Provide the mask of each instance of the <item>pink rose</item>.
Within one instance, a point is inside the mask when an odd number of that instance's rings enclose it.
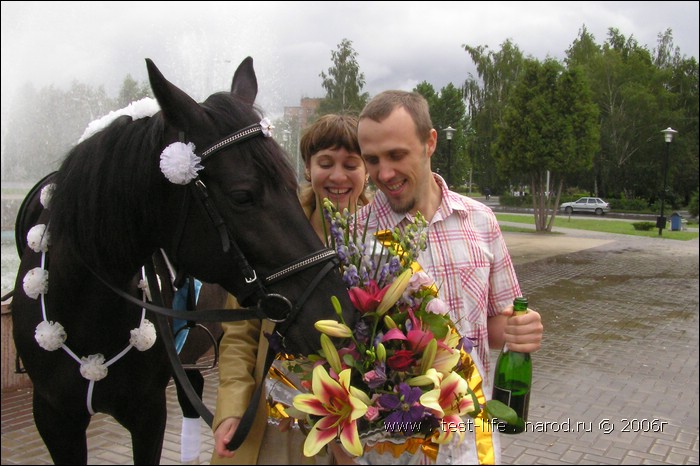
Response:
[[[449,313],[449,308],[447,304],[442,300],[438,298],[433,298],[435,299],[430,300],[426,306],[426,311],[437,314],[441,315],[445,315]]]
[[[373,406],[368,406],[366,412],[364,416],[366,420],[371,422],[377,420],[379,417],[379,410],[377,407]]]
[[[388,358],[386,363],[389,368],[396,371],[405,371],[409,369],[415,362],[414,355],[412,351],[408,350],[397,350],[392,356]]]
[[[412,275],[406,290],[406,292],[412,293],[417,291],[423,288],[428,288],[434,284],[434,281],[430,277],[430,276],[423,271],[419,271]]]

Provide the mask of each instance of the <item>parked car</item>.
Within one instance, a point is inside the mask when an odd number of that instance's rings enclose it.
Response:
[[[601,199],[596,197],[583,197],[573,202],[562,203],[559,208],[568,214],[576,212],[587,212],[594,213],[597,215],[602,215],[610,211],[610,207],[608,203]]]

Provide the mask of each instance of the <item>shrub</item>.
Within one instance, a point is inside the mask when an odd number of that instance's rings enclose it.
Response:
[[[698,216],[699,206],[699,192],[695,191],[692,195],[688,206],[688,210],[691,216],[696,217]]]
[[[649,231],[656,227],[655,223],[651,222],[634,222],[632,224],[635,230],[642,231]]]
[[[647,201],[642,199],[609,199],[608,201],[610,204],[612,210],[617,211],[644,211],[649,210]]]
[[[532,207],[532,201],[529,195],[527,196],[512,196],[509,194],[502,194],[499,198],[499,203],[501,206],[514,207]]]

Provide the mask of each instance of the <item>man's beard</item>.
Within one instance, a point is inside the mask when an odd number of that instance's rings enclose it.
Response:
[[[402,202],[396,200],[388,196],[387,197],[392,210],[396,213],[400,214],[404,214],[410,212],[415,206],[415,198],[412,198],[406,201]]]

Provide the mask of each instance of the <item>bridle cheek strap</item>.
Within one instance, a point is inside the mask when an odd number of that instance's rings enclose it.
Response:
[[[201,179],[196,179],[192,185],[192,190],[203,205],[209,217],[219,234],[222,244],[223,253],[227,253],[230,248],[230,235],[224,220],[214,205],[213,202],[208,193],[208,189]]]

